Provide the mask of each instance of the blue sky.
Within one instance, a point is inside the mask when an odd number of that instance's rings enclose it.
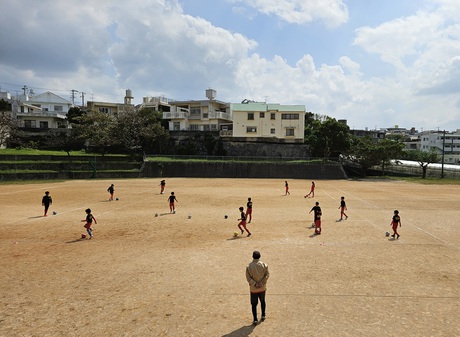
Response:
[[[3,0],[0,15],[0,91],[10,91],[14,96],[24,84],[38,93],[49,90],[69,100],[71,89],[86,93],[86,99],[116,102],[122,102],[126,88],[132,90],[135,104],[139,104],[144,96],[163,96],[173,99],[204,99],[207,87],[215,89],[219,100],[236,103],[246,99],[285,104],[304,104],[307,111],[347,120],[350,127],[358,129],[395,127],[460,130],[460,2],[456,0],[176,0],[78,0],[57,1]],[[18,25],[17,13],[21,13],[21,21]]]

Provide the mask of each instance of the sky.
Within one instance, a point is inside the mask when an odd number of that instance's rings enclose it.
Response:
[[[8,91],[14,96],[21,93],[24,85],[38,94],[49,90],[70,101],[70,90],[79,90],[74,103],[80,104],[82,91],[86,100],[123,103],[126,88],[132,91],[136,105],[146,96],[161,96],[176,100],[203,100],[208,87],[217,91],[216,100],[238,104],[244,99],[272,103],[305,105],[306,111],[346,120],[351,129],[379,129],[393,127],[454,131],[460,128],[460,1],[455,0],[130,0],[2,0],[0,14],[0,91]]]

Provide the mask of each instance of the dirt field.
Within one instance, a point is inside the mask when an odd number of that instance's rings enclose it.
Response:
[[[291,196],[284,196],[284,180],[179,179],[166,177],[166,194],[159,195],[159,179],[79,181],[23,185],[0,185],[0,202],[2,207],[0,247],[1,261],[0,336],[354,336],[460,336],[460,190],[459,186],[427,186],[403,182],[375,181],[316,181],[316,198],[305,200],[311,181],[289,180]],[[253,327],[245,270],[254,249],[259,250],[271,273],[267,293],[267,321]],[[253,220],[249,227],[253,237],[233,237],[237,224],[239,206],[245,206],[248,197],[252,197],[254,204]],[[313,237],[311,206],[318,200],[323,210],[323,235]],[[97,220],[92,240],[80,239],[87,206],[91,208]],[[386,239],[394,209],[399,209],[402,221],[400,240]],[[49,189],[54,201],[48,217],[42,217],[41,196]],[[349,219],[338,223],[340,198],[343,194],[347,202]],[[175,191],[178,201],[176,214],[170,214],[167,199],[171,191]],[[109,203],[106,188],[115,183],[115,196],[120,199]]]

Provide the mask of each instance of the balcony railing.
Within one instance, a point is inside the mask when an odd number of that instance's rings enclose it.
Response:
[[[163,112],[163,119],[185,119],[189,117],[189,113],[187,112]]]

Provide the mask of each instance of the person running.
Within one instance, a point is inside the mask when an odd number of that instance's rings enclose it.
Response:
[[[391,236],[393,238],[399,239],[400,236],[398,232],[397,231],[398,223],[400,228],[401,226],[401,219],[399,215],[399,211],[397,210],[395,210],[392,218],[392,222],[390,224],[391,227],[392,225],[393,233]]]
[[[309,214],[313,211],[314,213],[315,235],[320,235],[321,233],[321,221],[322,211],[320,205],[319,207],[319,202],[316,202],[314,207],[310,210]]]
[[[46,217],[50,206],[52,203],[52,198],[49,191],[46,191],[45,194],[42,199],[42,206],[44,206],[44,216]]]
[[[313,180],[312,183],[310,191],[307,195],[304,196],[304,198],[310,197],[310,194],[312,198],[314,198],[315,184]]]
[[[287,181],[285,181],[285,196],[289,194],[290,195],[289,189],[289,185]]]
[[[169,203],[170,213],[176,214],[175,213],[175,202],[179,202],[178,201],[175,195],[174,196],[174,192],[171,192],[171,194],[168,198]]]
[[[240,221],[237,227],[241,230],[241,234],[244,234],[245,229],[248,234],[247,237],[249,237],[251,236],[251,232],[247,229],[246,224],[246,216],[244,211],[244,207],[239,207],[239,210],[241,214],[239,219],[237,220]]]
[[[160,185],[159,183],[160,189],[160,194],[164,194],[165,185],[165,183],[166,185],[165,180],[161,180]]]
[[[346,215],[345,210],[347,210],[346,203],[343,196],[341,197],[340,206],[337,208],[341,209],[339,222],[340,221],[344,220],[343,219],[344,216],[346,221],[348,218],[347,213]]]
[[[251,198],[248,198],[247,206],[246,211],[246,218],[249,219],[248,224],[251,223],[252,217],[252,206],[253,204]]]
[[[93,228],[92,230],[92,226],[93,220],[96,225],[97,223],[96,219],[91,213],[91,209],[87,208],[85,211],[87,215],[85,220],[82,220],[82,222],[86,222],[84,226],[89,236],[89,239],[92,239],[93,235],[92,234]]]
[[[253,318],[253,324],[256,325],[259,323],[257,315],[257,308],[259,300],[261,304],[261,322],[265,321],[266,317],[266,307],[265,296],[266,292],[267,284],[270,274],[268,269],[268,265],[260,260],[261,255],[259,251],[254,251],[252,256],[253,260],[246,268],[246,278],[250,288],[250,301],[252,310]]]
[[[109,186],[107,190],[110,194],[109,201],[113,201],[114,189],[114,184],[111,184],[111,186]]]

